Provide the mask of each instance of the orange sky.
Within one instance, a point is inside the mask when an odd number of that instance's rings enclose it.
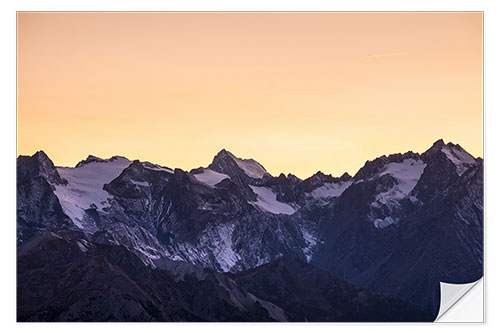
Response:
[[[369,159],[394,152],[423,151],[439,138],[459,144],[475,156],[482,156],[482,13],[35,13],[19,12],[18,21],[18,154],[30,154],[43,149],[57,165],[73,165],[90,154],[105,157],[120,155],[187,170],[208,165],[215,154],[224,147],[242,158],[252,157],[260,162],[274,175],[291,172],[304,179],[317,171],[339,175],[346,171],[353,174]]]

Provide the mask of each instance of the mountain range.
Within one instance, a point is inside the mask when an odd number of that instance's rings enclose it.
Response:
[[[382,156],[366,163],[354,176],[345,173],[340,177],[317,173],[304,180],[290,174],[273,176],[256,160],[239,158],[222,149],[208,166],[186,171],[118,156],[102,159],[91,155],[73,168],[57,167],[43,151],[17,158],[17,288],[19,321],[433,321],[439,311],[439,282],[466,283],[475,281],[483,276],[483,159],[475,158],[458,145],[438,140],[423,154],[410,152]]]

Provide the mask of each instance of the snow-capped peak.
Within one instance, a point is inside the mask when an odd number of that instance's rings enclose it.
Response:
[[[441,148],[441,150],[452,163],[456,166],[457,173],[460,177],[469,167],[476,164],[475,158],[458,145],[456,145],[449,143]]]
[[[230,153],[229,153],[241,169],[249,176],[253,178],[262,178],[267,172],[263,166],[256,161],[252,159],[242,159],[235,156]]]
[[[142,162],[143,167],[149,170],[158,171],[169,172],[167,173],[173,174],[174,172],[171,168],[162,166],[148,162]]]
[[[227,150],[223,149],[215,156],[213,161],[208,168],[214,171],[232,176],[243,173],[252,178],[261,179],[264,175],[268,174],[264,167],[259,163],[252,159],[244,159],[237,157]]]
[[[126,158],[121,156],[114,156],[108,159],[103,159],[93,155],[89,155],[86,159],[79,162],[78,163],[74,168],[78,168],[91,163],[100,163],[113,162],[118,160],[131,162]]]
[[[53,163],[47,155],[42,151],[38,151],[32,156],[19,156],[17,161],[18,177],[18,181],[35,174],[39,176],[42,176],[47,179],[48,182],[52,184],[66,184],[66,180],[61,177],[57,171]]]
[[[130,165],[131,161],[123,157],[113,157],[107,160],[92,157],[84,163],[80,162],[75,168],[65,167],[58,167],[57,170],[62,177],[69,182],[65,185],[61,184],[55,186],[55,193],[59,200],[64,211],[73,221],[78,226],[85,229],[84,215],[84,211],[94,206],[99,210],[106,206],[107,200],[111,195],[103,189],[104,184],[110,183],[114,179],[119,176],[124,169]]]

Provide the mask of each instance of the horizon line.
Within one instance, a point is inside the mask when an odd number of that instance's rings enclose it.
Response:
[[[311,175],[303,179],[290,172],[286,174],[282,172],[275,176],[268,171],[262,163],[252,158],[246,158],[240,157],[234,154],[229,150],[225,148],[220,149],[213,157],[214,158],[219,153],[223,151],[228,152],[237,158],[245,160],[252,160],[261,165],[265,169],[267,173],[274,177],[279,177],[282,174],[286,176],[292,175],[302,180],[309,178],[318,173],[320,173],[331,176],[335,178],[339,178],[346,174],[353,177],[361,170],[366,163],[371,162],[379,158],[392,156],[393,155],[411,153],[421,155],[430,149],[441,140],[445,146],[449,144],[460,147],[475,159],[485,160],[482,157],[473,155],[463,148],[460,144],[450,141],[446,142],[441,138],[434,142],[431,146],[421,153],[410,150],[406,151],[380,155],[372,159],[367,159],[363,165],[357,169],[357,171],[352,175],[345,170],[340,176],[336,177],[331,173],[324,172],[320,169]],[[202,166],[194,167],[189,169],[185,169],[178,167],[173,167],[162,165],[146,160],[141,160],[137,158],[132,159],[122,155],[114,155],[108,158],[104,158],[91,154],[87,155],[87,158],[81,159],[73,166],[57,165],[42,148],[31,155],[23,155],[19,154],[16,159],[22,156],[31,157],[40,152],[42,152],[54,163],[54,167],[59,168],[76,168],[77,164],[91,157],[95,157],[104,160],[109,160],[116,157],[124,158],[132,162],[137,161],[143,163],[145,162],[150,163],[173,170],[178,169],[183,171],[189,173],[193,170],[200,168],[209,168]]]

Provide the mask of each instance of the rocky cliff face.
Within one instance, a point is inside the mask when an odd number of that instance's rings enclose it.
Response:
[[[61,177],[51,161],[44,152],[39,151],[32,156],[20,156],[17,160],[17,190],[16,194],[17,208],[17,238],[18,244],[22,244],[24,240],[35,234],[39,231],[48,230],[57,230],[62,228],[71,229],[76,228],[70,218],[65,214],[55,193],[53,184],[67,184],[67,181]]]

